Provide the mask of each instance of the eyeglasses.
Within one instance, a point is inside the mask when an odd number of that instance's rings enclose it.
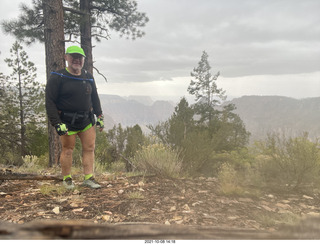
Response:
[[[85,57],[80,54],[67,54],[69,55],[74,59],[81,59]]]

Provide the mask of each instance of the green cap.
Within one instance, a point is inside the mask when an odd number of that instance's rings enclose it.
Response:
[[[66,53],[67,54],[72,54],[76,53],[80,54],[85,57],[86,57],[86,56],[83,49],[81,47],[75,46],[71,46],[67,48]]]

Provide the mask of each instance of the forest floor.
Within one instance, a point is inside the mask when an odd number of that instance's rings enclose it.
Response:
[[[320,195],[290,194],[276,194],[269,192],[261,193],[257,195],[244,194],[240,196],[232,196],[220,195],[219,184],[216,178],[176,179],[165,179],[154,176],[137,176],[127,177],[123,175],[101,174],[96,177],[103,188],[97,190],[81,187],[81,176],[73,177],[77,186],[74,191],[65,191],[60,182],[56,181],[16,180],[8,180],[0,183],[0,221],[22,224],[36,220],[50,219],[55,220],[86,220],[91,223],[105,223],[144,222],[171,225],[189,225],[243,228],[272,231],[277,230],[282,224],[295,224],[302,218],[309,216],[320,216]]]

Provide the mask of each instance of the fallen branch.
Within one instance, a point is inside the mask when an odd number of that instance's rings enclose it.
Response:
[[[0,174],[0,181],[7,180],[54,180],[61,181],[62,179],[62,178],[58,176],[48,175],[41,175],[27,174],[12,173],[8,174]]]

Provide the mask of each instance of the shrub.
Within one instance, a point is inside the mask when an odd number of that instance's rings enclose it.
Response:
[[[180,176],[182,162],[177,151],[172,149],[168,146],[161,143],[151,144],[146,146],[142,146],[141,149],[136,152],[134,157],[132,160],[133,165],[135,166],[137,170],[142,171],[164,177],[172,177],[172,178]]]
[[[242,195],[244,194],[244,190],[241,184],[243,177],[240,176],[233,166],[227,163],[225,163],[221,165],[221,167],[218,176],[220,187],[220,193],[224,195]]]
[[[319,182],[320,164],[320,152],[319,143],[310,141],[307,134],[306,134],[301,137],[293,138],[287,138],[274,135],[268,138],[268,139],[265,143],[260,145],[261,149],[261,154],[257,158],[257,167],[266,187],[281,190],[296,190],[308,187]]]

